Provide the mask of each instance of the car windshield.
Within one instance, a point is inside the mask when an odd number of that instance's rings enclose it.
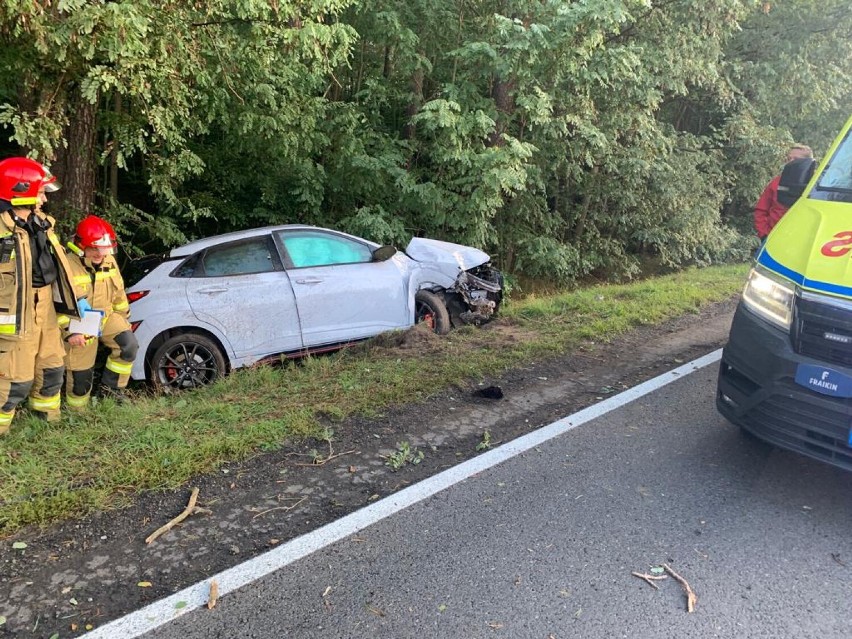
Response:
[[[815,199],[826,200],[834,200],[846,202],[852,202],[852,134],[852,130],[850,130],[835,151],[822,173],[810,196]]]

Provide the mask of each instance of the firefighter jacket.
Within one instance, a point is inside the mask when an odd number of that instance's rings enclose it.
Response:
[[[32,282],[32,267],[33,261],[29,233],[15,223],[12,210],[0,211],[0,339],[17,339],[35,331],[35,299]],[[57,279],[52,283],[54,303],[57,312],[79,319],[76,301],[75,287],[72,282],[70,266],[65,253],[54,230],[55,219],[38,212],[34,212],[44,228],[49,250],[54,258],[57,269]]]
[[[113,314],[118,314],[126,320],[130,318],[129,304],[125,291],[125,286],[117,264],[112,254],[105,256],[101,264],[93,264],[87,259],[75,253],[70,253],[68,259],[74,285],[81,297],[86,299],[93,310],[104,312],[103,324]],[[68,327],[70,319],[67,315],[59,314],[58,318],[60,326],[64,329]]]

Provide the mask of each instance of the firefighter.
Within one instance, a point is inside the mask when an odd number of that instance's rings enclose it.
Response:
[[[59,419],[60,393],[64,371],[64,350],[61,333],[57,321],[57,311],[73,317],[79,317],[76,298],[65,253],[54,231],[55,220],[40,210],[47,199],[46,193],[58,190],[59,184],[43,165],[29,158],[13,157],[0,161],[0,436],[8,432],[17,407],[28,397],[30,410],[49,421]]]
[[[92,392],[95,362],[99,341],[110,350],[101,379],[100,394],[113,397],[120,402],[125,400],[124,393],[138,348],[138,343],[129,323],[129,305],[120,271],[113,256],[117,245],[115,232],[109,222],[90,214],[78,224],[74,243],[68,245],[72,252],[68,257],[75,285],[93,310],[103,312],[100,337],[69,332],[70,317],[59,315],[59,324],[66,332],[66,402],[69,409],[86,409]]]

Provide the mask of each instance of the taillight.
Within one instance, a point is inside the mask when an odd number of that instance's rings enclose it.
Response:
[[[150,293],[150,290],[144,290],[142,291],[135,291],[127,293],[127,298],[130,303],[132,303],[146,296]]]
[[[140,320],[141,321],[137,321],[131,322],[131,331],[134,333],[141,324],[143,322]]]

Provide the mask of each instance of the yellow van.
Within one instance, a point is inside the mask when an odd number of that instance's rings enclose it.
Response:
[[[750,433],[774,444],[852,471],[852,135],[851,117],[819,166],[807,159],[785,167],[779,190],[792,194],[793,204],[770,234],[749,276],[731,328],[728,344],[724,347],[718,382],[716,405],[721,414]]]

